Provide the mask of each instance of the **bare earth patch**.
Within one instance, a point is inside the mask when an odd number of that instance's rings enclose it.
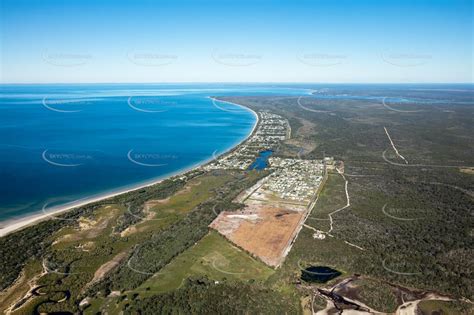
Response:
[[[127,256],[128,253],[129,252],[125,251],[120,253],[115,256],[109,261],[100,266],[96,271],[93,278],[85,287],[86,288],[103,279],[106,274],[121,263]]]
[[[276,267],[280,265],[284,259],[288,247],[291,243],[296,233],[305,213],[301,211],[295,211],[285,208],[263,205],[254,204],[246,207],[243,211],[235,212],[230,212],[224,211],[211,223],[210,227],[216,230],[238,246],[261,259],[265,263],[270,266]]]
[[[78,219],[78,228],[75,229],[74,233],[64,235],[57,238],[54,244],[65,242],[70,242],[82,240],[87,239],[92,239],[97,237],[107,228],[109,224],[115,216],[118,210],[117,209],[113,209],[106,214],[102,216],[97,220],[93,220],[86,218],[82,217]]]
[[[460,168],[460,172],[465,173],[470,175],[474,175],[474,168],[472,167],[469,167],[465,168]]]

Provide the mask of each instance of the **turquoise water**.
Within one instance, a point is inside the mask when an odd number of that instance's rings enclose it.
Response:
[[[241,107],[221,102],[213,103],[209,96],[255,95],[301,95],[309,93],[304,89],[264,86],[220,85],[121,85],[1,85],[0,112],[0,162],[2,166],[0,173],[0,221],[30,214],[52,206],[118,190],[175,173],[211,159],[213,155],[223,153],[245,139],[254,126],[255,118],[250,111]]]

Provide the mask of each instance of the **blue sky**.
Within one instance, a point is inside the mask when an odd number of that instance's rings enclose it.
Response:
[[[471,0],[422,1],[414,0],[378,1],[356,0],[297,0],[277,1],[261,0],[175,1],[65,0],[1,0],[1,27],[1,83],[138,82],[324,82],[339,83],[388,82],[401,83],[424,82],[473,82],[472,22],[473,9]]]

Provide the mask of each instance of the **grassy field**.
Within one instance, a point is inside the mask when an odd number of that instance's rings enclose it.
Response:
[[[225,281],[264,282],[268,277],[272,275],[275,271],[264,264],[256,260],[240,249],[234,246],[215,231],[212,231],[193,246],[175,258],[155,275],[151,277],[135,290],[125,292],[122,297],[103,299],[96,301],[97,304],[109,304],[107,311],[113,313],[123,307],[125,303],[133,297],[137,298],[137,294],[142,298],[173,291],[182,287],[188,278],[195,278],[204,277],[218,282]],[[94,305],[86,311],[91,314],[99,310],[99,305]],[[103,307],[101,311],[105,311]]]
[[[142,213],[136,215],[143,218],[139,223],[135,224],[131,230],[133,235],[133,231],[148,232],[152,232],[164,225],[168,225],[180,219],[185,214],[198,205],[213,197],[216,189],[228,182],[231,177],[225,176],[201,176],[188,182],[184,188],[177,193],[166,199],[153,202],[154,200],[147,201],[151,204],[147,213]],[[130,233],[125,234],[130,236]]]
[[[153,294],[165,292],[179,288],[186,278],[200,276],[206,276],[210,279],[218,281],[228,280],[255,281],[264,281],[275,272],[264,264],[256,260],[240,249],[234,246],[215,231],[212,231],[195,245],[177,257],[157,274],[141,285],[137,290],[146,294]]]

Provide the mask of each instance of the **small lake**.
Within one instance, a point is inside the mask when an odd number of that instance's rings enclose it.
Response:
[[[261,170],[265,169],[268,165],[268,160],[271,155],[272,155],[273,151],[271,150],[260,151],[259,155],[254,162],[250,165],[248,169],[251,170]]]
[[[341,275],[341,272],[326,266],[311,266],[307,268],[303,270],[302,269],[301,279],[307,282],[311,282],[324,283],[337,277]]]

